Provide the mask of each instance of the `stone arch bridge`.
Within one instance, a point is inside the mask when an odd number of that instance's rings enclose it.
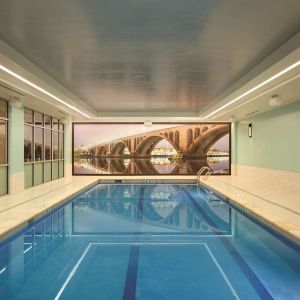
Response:
[[[214,124],[194,124],[178,126],[164,129],[156,130],[140,134],[129,136],[106,143],[99,144],[91,147],[88,150],[88,155],[94,157],[99,157],[103,156],[108,157],[118,157],[123,156],[125,149],[128,149],[129,155],[131,157],[149,157],[154,148],[161,140],[165,139],[174,147],[178,154],[180,154],[184,157],[205,157],[208,151],[215,142],[230,132],[230,124],[216,123]]]

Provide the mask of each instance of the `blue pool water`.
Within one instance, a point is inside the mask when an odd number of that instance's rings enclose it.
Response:
[[[217,195],[206,189],[193,184],[99,184],[25,228],[7,240],[0,243],[0,299],[32,300],[61,299],[83,300],[88,299],[152,299],[252,299],[300,299],[300,252],[297,246],[287,242],[230,206]]]

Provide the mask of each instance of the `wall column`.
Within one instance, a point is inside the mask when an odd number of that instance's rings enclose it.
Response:
[[[231,171],[232,175],[237,175],[237,162],[238,158],[237,157],[238,151],[237,146],[238,148],[238,136],[239,122],[236,121],[231,123]]]
[[[64,153],[65,165],[64,173],[65,177],[68,177],[72,176],[72,121],[69,119],[64,123],[65,125],[64,141],[65,147]]]
[[[9,194],[14,194],[23,190],[24,190],[24,107],[18,108],[13,106],[9,103],[9,119],[8,142],[8,147],[9,177]]]

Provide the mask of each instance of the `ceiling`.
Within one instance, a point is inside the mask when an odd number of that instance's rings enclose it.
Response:
[[[32,0],[21,1],[15,0],[1,0],[0,21],[0,37],[7,43],[33,62],[86,103],[95,114],[129,112],[183,112],[187,113],[204,110],[222,93],[300,30],[300,0],[233,0],[229,1],[219,0],[55,0],[48,1]]]

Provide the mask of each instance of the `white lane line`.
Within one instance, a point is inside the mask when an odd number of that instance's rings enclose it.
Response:
[[[110,245],[184,245],[205,245],[205,243],[193,242],[184,243],[180,242],[110,242],[108,243],[104,242],[100,243],[98,242],[94,242],[96,243],[90,243],[90,245],[103,245],[101,246]]]
[[[199,245],[204,246],[212,260],[215,265],[231,291],[234,297],[238,300],[240,299],[237,293],[233,287],[227,276],[210,249],[207,243],[191,242],[186,243],[174,242],[108,242],[110,243],[103,242],[101,243],[97,242],[89,243],[85,250],[69,274],[66,280],[60,289],[54,300],[59,300],[63,292],[75,274],[81,263],[87,254],[91,247],[91,246],[96,245],[106,246],[115,245],[148,245],[152,246],[167,245],[175,245],[179,246],[190,245]]]
[[[28,247],[25,251],[24,249],[24,254],[25,254],[33,248],[31,245],[30,247]]]
[[[232,293],[235,298],[239,300],[240,299],[237,293],[230,282],[228,278],[223,270],[215,257],[210,249],[206,243],[205,242],[205,247],[211,257],[213,261],[217,267],[223,278],[227,284]]]
[[[60,289],[58,293],[54,299],[54,300],[58,300],[62,294],[68,284],[72,278],[75,274],[78,268],[88,252],[92,244],[89,244],[86,248],[85,250],[78,261],[69,274],[66,280]]]
[[[4,268],[0,270],[0,275],[6,271],[6,267],[4,267]]]

